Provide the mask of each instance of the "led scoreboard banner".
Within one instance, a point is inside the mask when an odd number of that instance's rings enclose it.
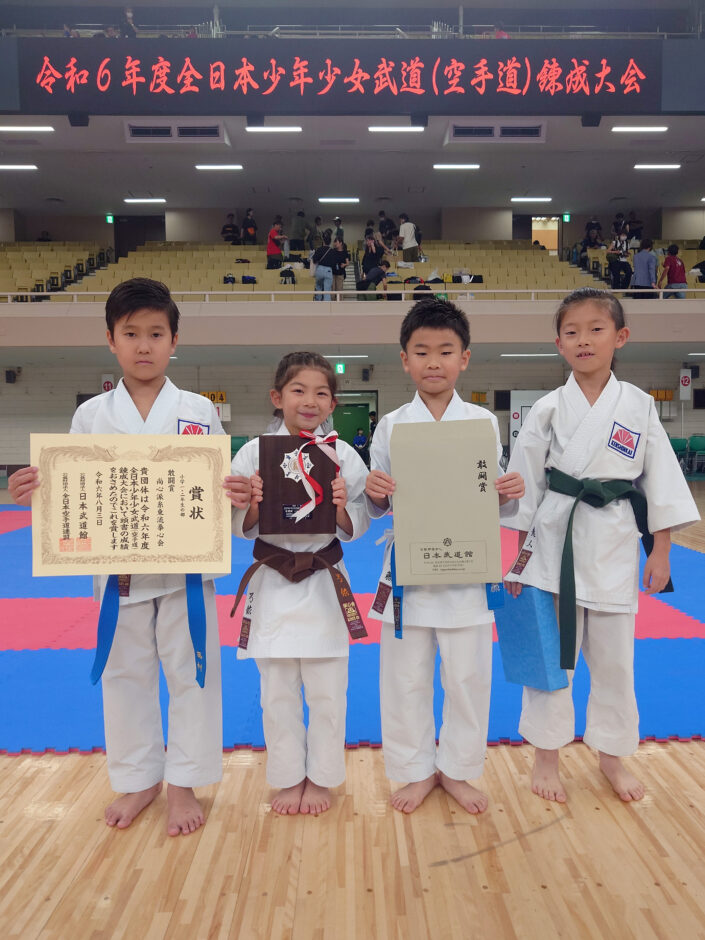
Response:
[[[345,40],[225,40],[149,39],[113,41],[24,38],[0,40],[0,59],[16,62],[19,106],[13,105],[14,95],[0,91],[0,109],[28,114],[83,113],[126,115],[207,115],[404,114],[437,115],[449,114],[561,115],[595,112],[603,114],[657,113],[661,110],[663,40]],[[696,41],[680,45],[702,46]]]

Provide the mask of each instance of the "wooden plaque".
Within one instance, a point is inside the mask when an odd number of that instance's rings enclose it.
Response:
[[[299,436],[266,435],[259,437],[259,471],[263,481],[263,500],[260,505],[259,528],[260,535],[319,534],[336,534],[336,508],[333,504],[331,486],[337,471],[337,465],[316,445],[309,445],[304,450],[306,470],[321,487],[323,499],[305,518],[297,522],[293,516],[309,499],[304,483],[293,456],[304,442]]]

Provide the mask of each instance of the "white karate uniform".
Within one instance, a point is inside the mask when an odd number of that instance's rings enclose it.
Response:
[[[295,785],[307,777],[320,786],[337,786],[345,780],[344,747],[349,635],[329,571],[322,570],[295,584],[276,571],[264,565],[255,572],[247,588],[246,603],[251,624],[247,650],[238,649],[238,658],[255,658],[261,677],[261,699],[265,739],[268,751],[267,778],[270,785],[280,788]],[[351,536],[338,527],[336,534],[342,543],[360,537],[370,525],[363,491],[368,470],[359,456],[345,441],[336,441],[336,451],[347,490],[347,510],[354,528]],[[331,542],[333,535],[266,535],[265,542],[295,552],[319,551]],[[245,444],[232,460],[232,474],[250,477],[259,467],[259,440],[255,439]],[[259,536],[258,523],[244,533],[242,526],[247,510],[233,509],[233,532],[250,540]],[[308,732],[303,723],[301,688],[303,684],[309,709]],[[348,578],[343,561],[334,566]],[[283,423],[276,433],[287,436],[288,430]]]
[[[517,438],[508,468],[523,475],[527,490],[509,527],[529,532],[525,547],[531,553],[522,572],[505,577],[558,594],[562,551],[569,517],[575,499],[547,489],[546,469],[555,468],[577,479],[629,480],[647,497],[649,530],[678,529],[699,520],[699,515],[672,448],[658,418],[653,398],[634,386],[611,377],[598,400],[591,407],[572,374],[565,385],[541,398],[532,408]],[[596,749],[619,757],[633,752],[638,744],[638,721],[633,682],[633,649],[634,619],[638,604],[639,536],[630,500],[622,498],[599,509],[581,501],[575,510],[573,532],[578,632],[576,650],[582,646],[591,674],[591,689],[584,740]],[[558,748],[574,738],[571,688],[552,692],[525,689],[519,731],[535,746],[550,749]]]
[[[485,584],[437,586],[405,586],[403,594],[403,639],[395,639],[392,599],[389,595],[382,617],[380,664],[380,693],[383,746],[387,776],[404,783],[425,780],[438,769],[451,778],[461,780],[481,776],[486,751],[490,696],[493,616],[487,606]],[[412,402],[383,417],[376,429],[371,444],[371,467],[391,475],[390,442],[394,424],[435,420],[417,392]],[[462,401],[456,391],[440,420],[491,420],[496,435],[498,468],[502,451],[496,417],[488,410]],[[441,677],[445,694],[442,725],[436,750],[433,710],[433,682],[436,648],[441,652]],[[391,584],[389,544],[384,559],[382,581]],[[501,516],[511,515],[517,502],[513,501],[500,508]],[[368,510],[374,518],[386,514],[368,500]],[[372,610],[370,616],[377,618],[378,613]]]
[[[222,775],[222,709],[220,653],[213,574],[202,576],[206,614],[206,676],[203,689],[196,682],[195,658],[188,625],[184,575],[147,574],[131,576],[129,596],[119,598],[119,614],[114,639],[102,678],[107,760],[111,784],[117,792],[137,792],[162,781],[191,788],[219,781]],[[167,378],[147,417],[144,421],[121,379],[116,388],[89,400],[76,409],[70,433],[131,434],[224,433],[212,403],[204,397],[178,388]],[[170,692],[168,740],[165,754],[159,699],[159,666],[161,662]],[[97,579],[97,594],[102,601],[107,577]]]

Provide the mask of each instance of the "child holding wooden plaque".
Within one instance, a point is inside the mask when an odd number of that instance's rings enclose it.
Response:
[[[642,582],[647,595],[670,589],[669,567],[670,533],[700,518],[667,436],[660,423],[653,398],[631,384],[618,381],[611,371],[614,353],[629,340],[621,303],[610,292],[583,287],[564,298],[556,314],[557,348],[573,371],[566,384],[534,404],[518,435],[509,468],[520,472],[526,481],[526,494],[509,526],[520,530],[519,554],[506,579],[512,594],[519,594],[523,583],[558,596],[561,666],[571,674],[581,647],[592,678],[584,741],[599,752],[600,767],[619,797],[626,802],[643,798],[644,786],[622,763],[622,758],[635,752],[640,739],[633,673],[633,646],[639,571],[639,533],[647,555]],[[564,802],[567,796],[559,775],[559,749],[574,739],[574,715],[570,680],[566,688],[547,691],[524,686],[520,733],[536,747],[532,791],[545,799]]]
[[[254,563],[243,576],[233,614],[243,593],[245,600],[238,657],[254,657],[260,672],[268,783],[280,789],[271,806],[279,814],[320,813],[330,808],[330,788],[342,783],[345,775],[344,752],[349,636],[354,639],[367,635],[344,570],[341,542],[360,537],[370,525],[363,492],[368,469],[351,446],[337,439],[337,433],[324,434],[321,427],[336,407],[336,376],[327,360],[315,353],[293,352],[280,361],[269,397],[283,420],[278,432],[248,442],[236,455],[225,485],[233,505],[233,529],[236,534],[254,541]],[[302,684],[309,710],[308,730],[303,721]]]

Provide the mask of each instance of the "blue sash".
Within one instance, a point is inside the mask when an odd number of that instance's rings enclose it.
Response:
[[[196,682],[203,689],[206,671],[206,615],[201,574],[186,574],[186,593],[188,624],[194,651],[196,670]],[[96,684],[102,676],[112,645],[119,615],[119,598],[118,575],[109,575],[100,610],[97,632],[96,654],[90,676],[92,684]]]

